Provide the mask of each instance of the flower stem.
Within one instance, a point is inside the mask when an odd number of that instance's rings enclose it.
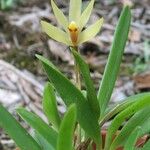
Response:
[[[74,64],[75,64],[74,68],[75,72],[75,82],[78,89],[81,90],[81,83],[80,72],[79,67],[75,59],[74,60]],[[77,146],[76,144],[77,148],[78,146],[81,142],[81,128],[79,124],[77,126],[76,132],[77,130],[77,144],[76,142]],[[77,51],[79,54],[79,50],[77,46],[74,46],[73,49]]]
[[[81,89],[81,83],[80,72],[79,67],[76,61],[75,62],[75,78],[76,86],[77,86],[80,91]],[[78,52],[79,54],[79,50],[78,47],[72,47]]]

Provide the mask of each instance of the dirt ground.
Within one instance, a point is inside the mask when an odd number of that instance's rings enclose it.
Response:
[[[43,87],[47,79],[39,61],[35,58],[35,54],[40,54],[50,59],[55,65],[59,67],[62,72],[65,73],[68,78],[72,80],[74,79],[73,64],[73,60],[68,47],[58,43],[48,38],[45,34],[41,32],[40,21],[42,19],[46,19],[53,24],[59,26],[53,14],[49,0],[31,0],[27,2],[22,0],[21,2],[17,3],[11,8],[4,10],[0,10],[0,103],[7,107],[10,112],[13,113],[16,118],[19,119],[15,112],[15,108],[19,106],[23,106],[38,114],[44,119],[45,119],[42,112],[41,102]],[[150,0],[135,0],[131,1],[127,0],[95,0],[95,6],[92,15],[88,24],[92,23],[100,17],[104,18],[105,22],[99,34],[92,40],[80,46],[80,51],[83,56],[89,65],[91,71],[91,75],[96,89],[98,89],[99,83],[101,79],[107,59],[113,38],[113,36],[119,15],[121,11],[123,3],[129,2],[132,6],[132,21],[129,35],[120,71],[113,95],[111,103],[116,103],[128,96],[145,91],[150,91]],[[14,143],[0,128],[0,150],[11,150],[15,148]],[[59,7],[63,9],[64,12],[67,16],[68,10],[68,0],[60,1],[62,0],[56,0]],[[59,109],[62,114],[66,110],[62,102],[58,100]],[[88,1],[84,0],[83,3],[83,7],[87,6]],[[23,123],[22,124],[27,128],[29,127]],[[84,90],[84,83],[83,85],[82,84]]]

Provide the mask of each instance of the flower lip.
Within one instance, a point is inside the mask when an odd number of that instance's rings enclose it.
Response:
[[[71,22],[68,27],[68,29],[70,33],[70,38],[72,42],[72,43],[75,47],[77,44],[78,36],[79,32],[78,31],[78,27],[75,21],[71,21]]]
[[[78,27],[76,23],[73,21],[72,20],[68,27],[69,31],[72,32],[77,32],[78,31]]]

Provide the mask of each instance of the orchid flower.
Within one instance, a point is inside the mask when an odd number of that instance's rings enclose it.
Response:
[[[89,28],[84,29],[85,26],[89,19],[93,8],[94,2],[94,0],[91,0],[83,12],[81,12],[82,2],[81,0],[70,0],[69,17],[67,18],[63,13],[57,6],[53,0],[51,0],[51,5],[55,16],[58,22],[62,27],[63,29],[58,28],[45,21],[41,21],[42,29],[48,36],[57,41],[65,44],[69,46],[73,46],[75,47],[89,40],[95,36],[99,31],[103,23],[103,18],[100,19],[93,24],[88,27]]]

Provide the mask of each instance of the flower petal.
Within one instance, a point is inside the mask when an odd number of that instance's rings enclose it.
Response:
[[[74,21],[78,24],[79,21],[78,21],[81,14],[81,10],[82,2],[81,0],[70,0],[69,16],[69,22]]]
[[[69,24],[67,19],[63,13],[57,6],[54,2],[55,1],[51,0],[51,4],[53,9],[54,14],[59,24],[62,25],[66,32],[68,32],[68,28],[67,30],[68,27],[68,23]]]
[[[45,21],[41,21],[42,29],[48,36],[55,40],[59,42],[61,42],[67,45],[72,45],[70,41],[69,42],[68,34],[56,27]]]
[[[83,12],[80,18],[79,23],[79,27],[81,31],[82,29],[88,21],[90,17],[93,7],[94,3],[94,0],[91,0],[86,8]]]
[[[102,18],[100,19],[95,23],[93,24],[89,27],[80,33],[78,41],[78,45],[79,44],[83,43],[89,40],[95,36],[99,31],[103,23],[103,20],[105,19]]]

